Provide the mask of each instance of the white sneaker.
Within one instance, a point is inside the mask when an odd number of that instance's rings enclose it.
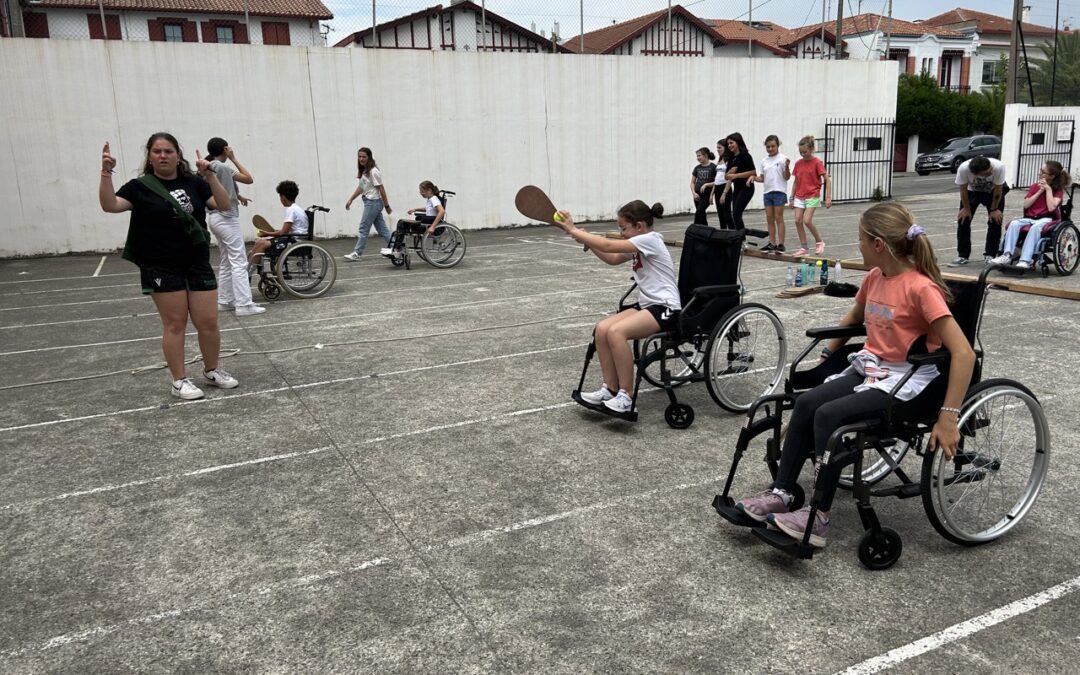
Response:
[[[218,304],[219,312],[223,312],[234,311],[235,307],[233,303],[223,303],[219,302]]]
[[[1010,254],[1006,253],[996,257],[987,259],[988,264],[1006,265],[1010,264],[1012,259]]]
[[[625,413],[630,412],[633,406],[633,401],[629,394],[624,390],[620,389],[617,395],[602,404],[609,409],[618,413]]]
[[[203,372],[204,377],[208,384],[225,389],[229,389],[237,387],[239,383],[235,378],[219,367],[213,370]]]
[[[265,307],[260,306],[254,303],[253,304],[238,306],[235,310],[237,316],[249,316],[261,314],[267,311]]]
[[[176,397],[185,400],[196,400],[204,397],[204,392],[199,388],[189,379],[185,377],[179,380],[174,381],[172,387],[172,394]]]
[[[1016,263],[1016,267],[1020,269],[1028,269],[1032,267],[1032,263],[1028,261],[1021,260]]]
[[[603,384],[596,392],[590,392],[580,393],[581,400],[591,405],[598,405],[612,399],[615,396],[606,385]]]
[[[380,249],[380,255],[387,256],[393,256],[394,254],[394,250],[388,247],[385,247]]]
[[[362,257],[354,251],[344,255],[343,258],[350,261],[359,261]]]
[[[968,258],[960,256],[948,263],[947,262],[947,267],[957,267],[967,265],[969,261]]]

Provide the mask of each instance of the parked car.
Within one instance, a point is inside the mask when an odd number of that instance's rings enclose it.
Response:
[[[978,156],[984,156],[994,158],[1000,158],[1001,148],[1001,140],[998,136],[983,135],[953,138],[929,153],[920,154],[916,161],[916,172],[924,177],[933,171],[948,169],[954,174],[963,162]]]

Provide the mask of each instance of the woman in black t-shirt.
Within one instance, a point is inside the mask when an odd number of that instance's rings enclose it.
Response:
[[[735,229],[744,229],[743,213],[749,201],[754,196],[754,184],[751,179],[757,174],[753,158],[749,154],[745,143],[740,133],[731,133],[727,138],[727,144],[732,156],[727,165],[726,177],[731,186],[731,216]]]
[[[173,396],[187,400],[202,398],[204,394],[185,374],[185,333],[189,316],[197,331],[204,365],[204,377],[207,384],[224,388],[235,388],[239,382],[218,366],[220,342],[215,276],[209,262],[209,239],[205,218],[206,207],[224,212],[230,205],[230,198],[207,162],[197,154],[196,166],[202,178],[193,173],[175,138],[169,133],[155,133],[146,143],[146,158],[141,177],[128,182],[117,191],[113,189],[112,174],[117,161],[111,156],[108,142],[103,148],[99,201],[103,211],[110,213],[132,212],[123,256],[139,266],[143,292],[152,297],[163,325],[162,347],[173,382]]]
[[[716,176],[717,166],[711,161],[716,157],[708,147],[701,147],[696,152],[697,163],[692,171],[690,187],[695,205],[695,216],[693,223],[707,225],[706,212],[711,201],[709,192]]]

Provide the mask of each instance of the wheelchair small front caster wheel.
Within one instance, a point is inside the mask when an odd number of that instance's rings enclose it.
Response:
[[[282,291],[280,287],[273,283],[261,280],[258,286],[259,290],[264,297],[265,298],[270,301],[276,301],[280,296]]]
[[[389,257],[394,267],[400,267],[405,265],[405,260],[404,255],[399,252]]]
[[[876,571],[888,569],[898,561],[902,552],[902,540],[898,533],[890,528],[883,528],[879,531],[869,530],[865,532],[858,545],[857,551],[860,562],[868,569]]]
[[[685,429],[690,427],[694,419],[694,412],[692,407],[686,404],[680,403],[675,403],[667,406],[665,410],[665,419],[669,426],[676,429]]]

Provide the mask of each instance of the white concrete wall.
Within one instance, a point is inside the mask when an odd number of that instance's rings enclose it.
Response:
[[[1008,183],[1014,185],[1017,175],[1017,161],[1019,157],[1021,139],[1019,133],[1019,122],[1020,118],[1043,117],[1066,117],[1080,122],[1080,106],[1068,107],[1061,106],[1053,107],[1033,107],[1026,104],[1010,104],[1006,106],[1003,125],[1001,159],[1008,167]],[[1080,138],[1075,138],[1071,150],[1071,161],[1068,170],[1076,182],[1080,173]],[[1053,140],[1048,138],[1047,147],[1052,148],[1056,145]],[[1075,132],[1080,136],[1080,127]]]
[[[283,178],[299,182],[301,204],[323,203],[334,210],[318,224],[320,236],[354,234],[360,211],[345,212],[342,206],[356,184],[355,150],[370,145],[384,174],[395,216],[421,203],[416,186],[424,178],[460,194],[449,206],[449,219],[467,229],[523,223],[512,202],[519,186],[536,183],[581,219],[611,219],[619,205],[634,198],[663,202],[670,213],[690,211],[688,180],[698,146],[713,146],[719,136],[740,130],[757,158],[765,135],[776,132],[794,157],[796,140],[808,132],[822,137],[825,117],[894,116],[896,63],[783,59],[719,59],[477,53],[91,41],[0,39],[0,113],[4,122],[0,127],[0,256],[115,249],[123,243],[128,217],[101,213],[97,199],[101,145],[108,139],[118,160],[116,187],[135,176],[142,165],[146,138],[163,129],[178,136],[189,158],[215,134],[228,139],[257,182],[243,191],[256,201],[241,213],[245,222],[256,212],[277,221],[282,210],[273,188]],[[740,105],[727,105],[717,83],[740,81]],[[776,93],[797,89],[820,92],[795,106]],[[239,77],[213,78],[227,63]]]

